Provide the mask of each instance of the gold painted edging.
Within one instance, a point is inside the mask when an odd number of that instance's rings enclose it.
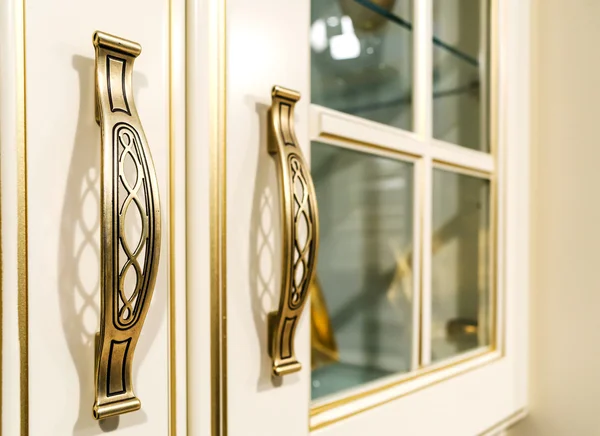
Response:
[[[366,153],[375,153],[382,156],[406,162],[414,163],[423,156],[391,148],[387,146],[371,142],[359,140],[353,138],[330,133],[321,132],[318,137],[312,140],[355,151]]]
[[[226,272],[226,201],[226,0],[209,0],[209,34],[210,132],[210,249],[211,275],[211,436],[226,436],[228,432],[227,425],[227,327]]]
[[[4,297],[3,274],[3,270],[2,229],[2,194],[1,171],[0,169],[0,436],[2,436],[3,430],[3,413],[1,412],[3,410],[3,385],[2,381],[3,377],[3,333],[3,301]]]
[[[20,424],[21,436],[29,436],[29,380],[28,329],[28,256],[27,211],[27,143],[26,102],[26,0],[15,1],[15,19],[17,64],[17,160],[17,194],[18,224],[17,247],[18,269],[18,318],[20,369]]]
[[[455,174],[472,177],[480,179],[490,180],[494,177],[494,173],[476,169],[464,166],[451,163],[442,162],[432,158],[432,170],[441,170]]]
[[[506,239],[500,214],[505,212],[500,206],[506,204],[505,199],[506,193],[504,175],[504,151],[506,147],[500,147],[500,125],[501,117],[505,119],[505,108],[500,106],[501,77],[500,72],[500,32],[505,33],[504,29],[500,29],[500,21],[501,13],[499,0],[489,0],[490,26],[489,48],[490,52],[489,64],[489,123],[488,130],[489,134],[490,150],[495,162],[495,171],[491,179],[491,242],[493,249],[490,268],[493,289],[491,302],[493,310],[490,316],[490,321],[495,330],[492,333],[492,345],[505,356],[506,350],[505,309],[506,305],[505,270],[501,271],[499,265],[501,261],[503,266],[506,262],[506,254],[505,245]],[[503,296],[500,302],[500,292]],[[505,92],[505,86],[501,90]]]

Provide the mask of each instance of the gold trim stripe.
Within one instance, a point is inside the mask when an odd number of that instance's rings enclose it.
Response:
[[[17,64],[17,152],[18,157],[17,166],[18,179],[17,183],[18,205],[18,232],[17,239],[18,277],[18,320],[20,363],[20,405],[21,413],[20,420],[21,436],[29,436],[29,380],[28,329],[28,273],[27,196],[27,129],[26,118],[27,114],[26,107],[26,0],[15,1],[15,17]]]
[[[432,170],[441,170],[455,174],[472,177],[489,181],[493,179],[495,175],[495,172],[489,172],[475,169],[451,163],[442,162],[432,158]]]
[[[313,141],[325,143],[339,147],[359,151],[370,154],[379,152],[390,158],[406,162],[413,163],[417,162],[422,156],[417,154],[413,154],[402,150],[398,150],[384,145],[364,141],[331,133],[320,133],[320,135],[315,139]]]
[[[3,301],[4,297],[3,276],[3,262],[2,239],[2,185],[0,180],[0,436],[2,436],[3,420],[3,389],[3,385],[2,381],[3,377],[3,329]]]
[[[227,311],[226,286],[226,133],[226,0],[211,0],[209,4],[209,23],[210,113],[210,242],[211,284],[211,436],[226,436],[228,432],[227,425],[227,334],[226,315]]]
[[[3,377],[3,334],[4,336],[3,327],[3,301],[4,297],[3,274],[3,258],[2,241],[3,243],[2,234],[2,196],[1,169],[0,172],[0,436],[2,436],[3,420],[3,385],[2,381]]]

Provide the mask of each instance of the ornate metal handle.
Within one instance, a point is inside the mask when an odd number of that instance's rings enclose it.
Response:
[[[156,175],[149,148],[134,103],[131,83],[134,59],[142,52],[140,44],[97,31],[93,36],[96,58],[95,66],[96,88],[96,120],[101,128],[102,159],[101,206],[101,291],[100,330],[96,337],[95,398],[93,413],[96,420],[141,409],[141,403],[133,391],[132,368],[134,353],[150,303],[156,278],[159,259],[161,227],[159,198]],[[136,223],[131,221],[132,214],[140,219]]]
[[[281,191],[283,240],[282,245],[282,286],[279,310],[269,314],[269,339],[273,375],[280,376],[299,371],[301,366],[294,354],[294,339],[296,328],[309,292],[309,286],[315,268],[318,248],[318,214],[316,196],[310,173],[304,159],[294,131],[294,106],[301,96],[298,92],[276,86],[272,90],[272,104],[270,112],[271,133],[268,143],[268,151],[277,159]]]

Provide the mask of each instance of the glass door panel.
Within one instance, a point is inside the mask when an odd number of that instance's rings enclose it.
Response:
[[[489,180],[435,168],[433,172],[432,240],[431,245],[432,267],[432,289],[431,360],[435,362],[478,347],[490,345],[491,310],[490,303],[491,282],[490,271],[491,236],[490,227],[490,184]]]
[[[488,40],[489,18],[488,0],[433,0],[433,137],[479,151],[489,152],[488,125],[489,111],[487,106],[489,90],[488,68],[489,58]]]
[[[313,103],[407,130],[412,130],[412,54],[413,40],[411,19],[412,13],[412,0],[312,0],[310,39],[311,49],[311,94]]]
[[[386,376],[411,370],[413,338],[413,279],[412,275],[413,217],[413,163],[406,162],[338,147],[322,143],[312,142],[312,173],[319,203],[320,223],[320,250],[316,277],[313,283],[313,348],[312,399],[318,398]]]

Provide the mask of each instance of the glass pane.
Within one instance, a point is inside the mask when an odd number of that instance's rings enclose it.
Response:
[[[313,103],[407,130],[412,130],[412,26],[410,22],[412,15],[412,0],[311,0],[311,95]]]
[[[312,171],[319,205],[320,247],[316,276],[312,291],[312,399],[317,398],[389,375],[410,370],[413,325],[412,316],[413,164],[319,143],[312,143]]]
[[[489,56],[488,43],[489,22],[488,15],[488,0],[433,0],[433,31],[434,35],[433,48],[433,137],[476,150],[489,152],[488,127],[488,61]]]
[[[433,181],[432,252],[432,321],[431,328],[432,342],[431,347],[432,361],[438,361],[465,351],[490,344],[491,306],[490,245],[490,182],[485,179],[435,169]]]

